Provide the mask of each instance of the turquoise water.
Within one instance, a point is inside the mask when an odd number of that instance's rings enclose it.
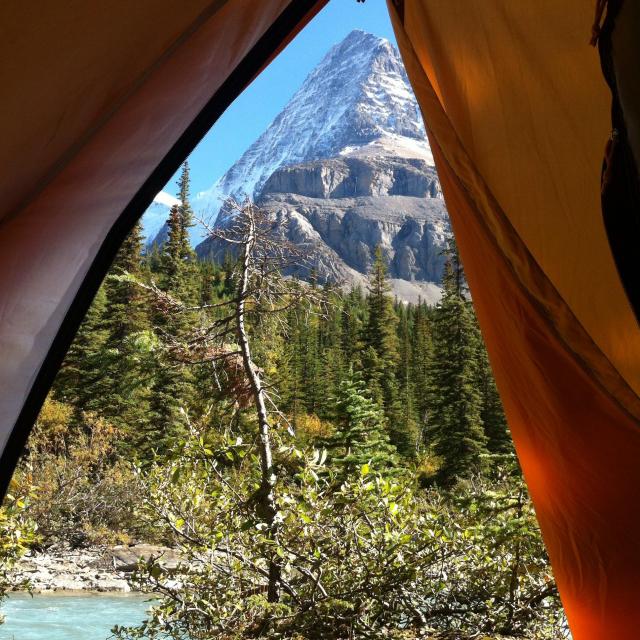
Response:
[[[135,625],[143,620],[148,604],[145,597],[137,595],[36,595],[32,597],[26,594],[12,594],[2,605],[1,610],[5,617],[5,623],[0,626],[0,640],[104,640],[110,636],[110,629],[117,624],[122,625]]]

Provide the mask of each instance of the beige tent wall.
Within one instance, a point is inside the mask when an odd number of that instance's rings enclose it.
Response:
[[[158,191],[198,140],[180,141],[207,109],[213,120],[276,52],[324,3],[315,1],[268,0],[257,5],[253,0],[190,0],[178,3],[162,0],[134,2],[73,2],[5,3],[0,8],[0,23],[7,32],[0,43],[0,82],[3,89],[1,128],[0,232],[0,450],[11,444],[3,459],[2,479],[5,484],[46,388],[34,390],[48,358],[59,358],[74,331],[55,342],[64,326],[79,322],[78,312],[71,321],[68,314],[80,294],[86,298],[89,272],[94,290],[129,227],[154,196],[150,176]],[[166,165],[160,175],[156,170],[170,153],[174,167]],[[46,377],[51,378],[56,366],[47,365]],[[128,207],[138,193],[137,211]],[[24,413],[19,434],[13,428]],[[120,218],[128,206],[127,221]],[[183,151],[173,149],[178,140]]]

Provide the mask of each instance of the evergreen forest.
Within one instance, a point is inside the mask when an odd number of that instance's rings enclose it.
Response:
[[[522,480],[455,243],[449,242],[441,302],[407,304],[391,296],[384,252],[378,247],[367,287],[348,290],[319,281],[301,282],[281,275],[282,250],[251,203],[238,206],[239,227],[224,234],[230,248],[222,264],[198,260],[188,238],[195,221],[189,198],[189,168],[185,163],[178,186],[180,205],[171,208],[165,245],[145,248],[140,225],[132,229],[98,292],[65,359],[23,455],[0,519],[0,532],[6,540],[0,583],[8,589],[11,562],[27,549],[57,544],[80,546],[155,542],[180,551],[183,562],[169,569],[160,556],[141,562],[132,579],[134,588],[156,598],[142,626],[114,629],[115,638],[451,638],[567,638],[566,625],[535,516]]]

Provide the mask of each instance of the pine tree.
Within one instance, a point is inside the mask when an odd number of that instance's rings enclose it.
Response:
[[[94,397],[99,394],[95,393],[95,385],[101,380],[104,361],[104,349],[107,337],[107,332],[104,327],[104,319],[106,303],[105,287],[101,285],[90,307],[66,356],[53,385],[53,391],[56,398],[74,406],[77,418]]]
[[[146,402],[150,374],[145,365],[144,359],[136,357],[135,335],[148,329],[146,303],[141,288],[123,276],[125,272],[141,278],[142,240],[140,225],[136,225],[124,241],[106,278],[91,306],[56,381],[55,389],[58,395],[74,405],[78,419],[82,412],[89,411],[96,413],[124,431],[138,427],[147,419]]]
[[[436,310],[433,325],[433,340],[434,352],[431,387],[432,407],[428,434],[435,453],[443,460],[437,479],[444,485],[451,485],[457,477],[467,477],[484,469],[487,442],[481,418],[482,398],[477,386],[477,334],[471,306],[466,296],[464,275],[455,246],[452,242],[448,251],[443,286],[443,297]]]
[[[422,441],[424,444],[429,421],[430,409],[430,379],[433,356],[433,346],[428,311],[425,303],[420,300],[414,310],[414,319],[412,335],[412,377],[414,381],[415,403],[422,434]]]
[[[300,386],[305,409],[310,414],[317,414],[320,410],[323,401],[320,380],[322,373],[321,369],[320,332],[320,316],[308,308],[304,308],[301,318],[302,323],[299,328],[300,334],[300,346],[302,358],[302,363]],[[316,270],[312,270],[310,277],[310,285],[314,292],[318,290]]]
[[[137,223],[125,239],[104,282],[106,301],[103,324],[106,335],[102,364],[102,378],[92,401],[87,408],[95,410],[116,426],[138,428],[147,419],[146,406],[147,387],[150,383],[147,359],[141,356],[138,346],[138,336],[150,328],[148,316],[148,301],[141,287],[124,276],[128,274],[138,279],[142,278],[142,256],[143,242],[141,225]]]
[[[335,419],[336,430],[327,443],[331,464],[338,469],[343,477],[359,472],[362,465],[369,464],[373,469],[383,472],[394,468],[397,464],[395,449],[390,443],[385,428],[385,418],[380,406],[368,396],[365,390],[365,383],[359,375],[352,373],[347,379],[341,382],[335,404]]]
[[[196,275],[198,271],[195,258],[195,253],[191,245],[189,231],[194,225],[194,214],[189,200],[190,190],[190,179],[188,162],[184,162],[178,183],[180,204],[172,206],[167,221],[167,240],[163,246],[160,261],[160,271],[163,277],[161,284],[162,288],[171,293],[186,303],[197,303],[200,286]]]
[[[513,447],[501,401],[493,375],[484,343],[479,338],[477,359],[478,363],[478,377],[477,386],[480,391],[482,400],[481,416],[487,441],[487,448],[491,454],[502,454],[511,452]]]
[[[160,259],[159,270],[162,277],[161,286],[165,291],[174,292],[179,295],[184,286],[183,277],[183,235],[182,220],[179,205],[175,205],[170,208],[169,216],[166,223],[168,229],[166,242],[163,246]]]
[[[234,288],[235,286],[233,274],[237,263],[237,260],[230,251],[225,251],[222,266],[222,293],[226,296],[231,296],[234,292]]]
[[[117,255],[104,284],[106,296],[106,304],[104,325],[108,333],[107,343],[110,347],[121,348],[126,337],[134,333],[148,328],[147,317],[148,302],[143,294],[141,287],[131,281],[119,277],[127,273],[139,279],[142,273],[142,259],[143,245],[142,228],[139,222],[125,239]]]
[[[368,301],[368,317],[364,335],[366,346],[372,347],[379,356],[390,362],[397,362],[399,355],[399,342],[396,330],[398,322],[393,306],[393,301],[390,295],[390,286],[387,279],[387,265],[381,248],[379,245],[375,251],[374,261],[370,275],[370,281]]]
[[[142,447],[155,449],[161,451],[179,434],[186,428],[183,410],[195,393],[193,369],[182,365],[174,360],[170,353],[159,351],[156,356],[155,375],[150,404],[148,429],[140,434]],[[160,287],[186,305],[196,304],[201,296],[202,283],[191,245],[188,231],[192,223],[193,216],[189,202],[189,169],[185,163],[178,184],[180,191],[181,203],[171,208],[167,222],[168,232],[167,240],[162,248],[159,264]],[[161,313],[155,315],[154,321],[161,338],[171,337],[179,342],[182,336],[187,333],[197,320],[197,312],[182,311],[168,315]]]
[[[362,362],[363,342],[362,337],[364,328],[366,313],[366,304],[361,287],[357,286],[349,292],[342,302],[341,307],[341,343],[340,348],[344,361],[352,366],[356,370],[362,370]]]
[[[345,376],[345,364],[342,351],[342,315],[341,310],[338,306],[340,298],[333,294],[330,287],[325,286],[322,295],[321,312],[319,318],[318,352],[319,360],[318,368],[320,374],[317,381],[318,387],[318,416],[328,418],[331,412],[329,398],[336,396],[340,382]]]
[[[394,309],[387,277],[387,267],[381,248],[377,247],[370,277],[369,294],[367,300],[368,315],[363,335],[365,348],[363,355],[363,362],[366,378],[373,397],[384,409],[391,441],[403,455],[411,455],[413,450],[409,443],[411,439],[411,434],[403,432],[405,426],[402,422],[397,371],[400,356],[399,341],[397,331],[398,319]]]
[[[194,253],[190,243],[189,230],[195,226],[194,215],[190,201],[190,170],[188,162],[186,159],[182,166],[181,174],[178,181],[179,192],[178,197],[180,201],[179,209],[180,211],[181,243],[181,258],[184,260],[193,260],[195,254]]]
[[[399,390],[399,403],[400,407],[399,420],[394,431],[392,424],[390,430],[391,438],[399,452],[406,457],[412,457],[416,455],[421,438],[417,420],[415,396],[415,383],[412,364],[413,358],[413,348],[411,338],[411,327],[409,321],[410,310],[400,305],[397,312],[400,317],[399,332],[400,349],[398,370]]]

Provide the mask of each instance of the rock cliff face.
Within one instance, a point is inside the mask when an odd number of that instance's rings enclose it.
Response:
[[[385,39],[356,30],[331,49],[267,129],[208,191],[200,193],[193,203],[195,210],[217,210],[228,197],[241,201],[248,196],[282,222],[282,233],[308,253],[310,266],[296,270],[295,274],[306,279],[312,267],[319,279],[349,285],[366,283],[376,246],[380,245],[387,259],[396,295],[411,302],[421,297],[433,303],[439,298],[443,261],[441,253],[450,230],[431,153],[417,105],[397,49]],[[228,249],[218,241],[206,240],[195,249],[200,257],[221,260]],[[229,207],[222,206],[215,225],[222,226],[228,223]]]
[[[389,41],[357,29],[330,50],[266,130],[209,190],[198,194],[198,201],[220,205],[222,200],[230,196],[240,200],[246,196],[257,197],[274,171],[280,167],[307,161],[334,157],[348,149],[360,147],[384,136],[395,136],[422,146],[428,152],[422,120],[399,53]]]
[[[288,166],[275,171],[266,182],[256,202],[281,223],[282,234],[303,250],[307,258],[304,265],[290,271],[291,275],[308,278],[312,269],[320,281],[334,282],[346,285],[364,284],[377,246],[381,247],[386,258],[396,294],[402,299],[413,301],[420,297],[434,303],[439,294],[439,288],[430,283],[441,282],[443,263],[442,250],[450,232],[448,219],[435,169],[422,158],[404,158],[391,155],[366,155],[360,150],[358,154]],[[198,254],[204,258],[221,260],[228,248],[221,240],[207,240],[198,247]],[[225,216],[221,215],[218,224],[225,225]]]
[[[266,182],[261,193],[261,197],[278,193],[295,193],[299,195],[317,199],[392,196],[399,195],[420,198],[439,196],[440,190],[437,175],[434,169],[423,160],[418,158],[384,157],[367,156],[363,157],[343,156],[343,157],[288,166],[275,171]]]

